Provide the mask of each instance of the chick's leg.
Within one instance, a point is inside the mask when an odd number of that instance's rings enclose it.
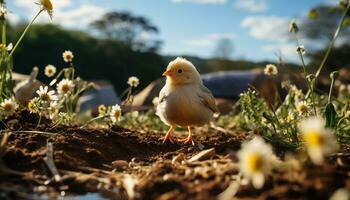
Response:
[[[188,126],[188,130],[189,134],[188,137],[184,139],[181,139],[178,141],[186,143],[192,143],[190,144],[194,145],[194,141],[193,141],[191,128],[192,127]]]
[[[162,143],[164,144],[168,139],[171,143],[175,143],[174,142],[172,138],[171,134],[173,131],[175,127],[171,126],[167,132],[164,138],[162,138],[160,139],[164,141]]]

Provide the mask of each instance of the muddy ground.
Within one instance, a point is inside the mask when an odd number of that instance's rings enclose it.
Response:
[[[54,199],[60,196],[77,197],[88,194],[95,194],[82,199],[170,199],[215,199],[225,191],[232,196],[236,192],[237,199],[328,199],[336,189],[344,187],[350,188],[350,156],[345,153],[332,156],[324,166],[315,166],[309,163],[300,166],[290,158],[284,170],[274,172],[272,176],[268,177],[264,188],[260,190],[253,189],[246,181],[239,178],[235,153],[239,149],[241,142],[248,136],[239,133],[206,127],[195,131],[194,138],[196,142],[196,146],[180,144],[162,144],[159,140],[162,134],[152,131],[141,131],[129,130],[117,127],[111,129],[99,127],[88,128],[40,125],[36,128],[36,116],[24,112],[0,125],[1,130],[0,136],[10,133],[2,160],[0,176],[0,199]],[[50,158],[50,149],[48,145],[52,144],[52,153],[53,159]],[[276,149],[282,155],[287,155],[282,149]],[[178,133],[178,137],[185,137],[185,133]],[[50,161],[54,162],[54,167],[50,166]],[[201,152],[203,156],[195,156]],[[236,187],[239,182],[241,187]]]

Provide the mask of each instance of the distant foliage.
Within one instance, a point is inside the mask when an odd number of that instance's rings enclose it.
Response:
[[[144,17],[140,16],[136,16],[126,11],[122,12],[113,11],[105,14],[102,18],[95,21],[91,23],[91,27],[95,28],[102,36],[109,40],[113,40],[121,42],[135,50],[156,52],[159,48],[161,43],[159,40],[152,40],[148,37],[153,34],[157,34],[159,31],[155,25],[151,24],[149,20]]]
[[[53,25],[35,25],[28,34],[14,56],[14,68],[16,72],[28,74],[31,70],[33,66],[38,66],[40,70],[44,70],[44,68],[48,63],[57,66],[66,66],[60,56],[64,50],[69,49],[76,53],[76,69],[78,74],[84,79],[93,80],[99,79],[108,80],[113,83],[118,92],[122,92],[125,87],[125,83],[130,76],[134,75],[142,78],[141,88],[145,86],[152,81],[159,78],[164,69],[162,67],[166,65],[158,54],[151,52],[143,52],[135,50],[121,42],[98,38],[83,32],[77,31],[69,31]],[[20,33],[24,29],[24,25],[18,25],[10,28],[9,41],[13,41]],[[40,80],[49,81],[41,72]]]
[[[308,52],[307,55],[311,60],[310,67],[313,68],[321,63],[323,57],[326,51],[326,46],[319,46],[320,43],[325,43],[332,39],[334,31],[337,27],[337,23],[341,17],[344,12],[344,8],[337,6],[323,5],[319,5],[310,10],[308,16],[302,19],[300,26],[301,27],[300,36],[307,39],[309,41],[314,42],[311,44],[318,44],[312,49],[313,51]],[[337,44],[334,48],[327,61],[325,68],[324,74],[330,73],[331,71],[338,70],[345,67],[349,67],[350,65],[349,59],[347,59],[350,53],[349,43],[350,39],[350,31],[349,27],[350,21],[350,15],[348,12],[344,21],[342,25],[343,27],[341,30]],[[312,48],[314,45],[308,45],[308,48]]]

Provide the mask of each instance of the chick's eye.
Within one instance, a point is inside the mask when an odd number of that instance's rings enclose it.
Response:
[[[184,71],[181,69],[179,69],[178,72],[180,74]]]

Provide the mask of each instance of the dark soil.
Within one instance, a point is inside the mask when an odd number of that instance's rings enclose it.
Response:
[[[1,135],[11,133],[6,147],[0,174],[0,199],[47,199],[56,198],[60,195],[82,195],[90,193],[98,193],[102,195],[91,199],[105,198],[110,199],[170,199],[214,199],[238,178],[237,161],[233,153],[239,149],[241,141],[246,137],[241,134],[227,133],[206,127],[195,131],[194,138],[196,142],[195,146],[180,144],[163,144],[158,140],[163,134],[150,131],[136,131],[115,127],[111,129],[103,128],[91,128],[67,127],[61,126],[52,128],[48,125],[41,125],[36,128],[36,116],[23,112],[3,124]],[[317,166],[308,163],[301,167],[295,167],[277,172],[270,176],[262,190],[255,190],[249,185],[241,185],[236,196],[240,199],[328,199],[335,190],[342,187],[350,188],[349,172],[350,168],[350,160],[347,154],[342,154],[329,159],[325,165]],[[53,160],[62,178],[56,182],[52,173],[45,161],[48,142],[53,144]],[[213,147],[216,151],[199,160],[189,160],[197,153]],[[33,130],[47,133],[37,133],[27,132]]]

